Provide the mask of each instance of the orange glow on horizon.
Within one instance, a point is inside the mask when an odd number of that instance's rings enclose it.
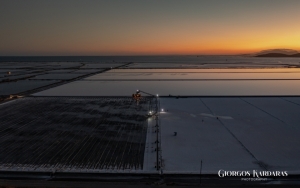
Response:
[[[291,49],[300,51],[300,24],[298,24],[300,15],[300,0],[295,0],[270,2],[266,1],[233,1],[215,0],[191,1],[187,2],[181,1],[175,4],[172,0],[158,1],[146,1],[142,3],[138,1],[94,1],[84,2],[67,0],[63,2],[59,1],[34,1],[30,2],[20,1],[6,1],[1,4],[1,24],[0,37],[1,41],[0,50],[0,56],[19,55],[68,55],[145,55],[230,55],[256,53],[262,50],[275,49]]]
[[[84,41],[80,41],[77,43],[73,41],[57,47],[56,44],[51,45],[53,49],[58,49],[52,52],[53,54],[62,53],[62,55],[68,54],[75,55],[231,55],[255,53],[263,50],[272,49],[277,49],[281,48],[297,50],[300,52],[300,49],[298,41],[300,41],[300,35],[289,35],[282,37],[278,37],[276,34],[272,35],[262,36],[258,35],[258,36],[245,33],[241,36],[221,37],[213,36],[209,38],[193,36],[183,36],[177,35],[173,37],[163,37],[164,35],[156,38],[156,37],[151,36],[141,39],[126,39],[126,42],[114,41],[103,46],[100,38],[99,40],[96,35],[94,40]],[[46,53],[50,51],[46,48],[43,51],[43,46],[39,46],[37,53]],[[49,40],[49,47],[51,43]]]

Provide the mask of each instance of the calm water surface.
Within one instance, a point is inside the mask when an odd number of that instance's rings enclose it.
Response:
[[[266,69],[255,72],[255,69],[251,70],[241,69],[234,69],[214,70],[214,72],[206,72],[206,70],[196,70],[190,69],[188,73],[186,69],[177,69],[172,73],[167,70],[155,72],[154,68],[150,72],[146,72],[140,68],[141,72],[129,70],[115,70],[89,77],[84,80],[78,81],[44,91],[36,94],[40,96],[112,96],[129,96],[138,89],[151,93],[163,96],[175,96],[179,95],[184,96],[284,96],[293,96],[300,95],[300,73],[298,69]],[[198,71],[205,71],[203,72],[196,72]],[[192,73],[192,71],[197,71]]]

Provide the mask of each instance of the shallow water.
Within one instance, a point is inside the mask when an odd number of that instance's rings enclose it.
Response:
[[[258,68],[260,69],[254,68],[256,69],[250,68],[228,68],[216,69],[212,68],[204,69],[194,69],[190,68],[178,69],[157,69],[153,68],[149,69],[145,68],[146,69],[113,69],[106,72],[107,73],[278,73],[291,73],[295,72],[300,73],[300,68]]]
[[[44,91],[36,94],[42,96],[130,96],[138,89],[154,94],[165,96],[217,96],[290,96],[300,95],[300,88],[296,86],[300,85],[300,69],[296,68],[265,68],[263,69],[113,69],[109,71],[91,76],[81,80]]]
[[[37,96],[131,96],[137,89],[154,94],[158,94],[161,96],[168,96],[170,95],[175,96],[179,95],[184,96],[279,96],[300,95],[300,87],[296,87],[300,84],[300,80],[247,80],[239,80],[231,81],[220,80],[216,81],[77,81],[44,91],[34,94]]]
[[[300,73],[296,72],[284,73],[272,72],[266,73],[252,73],[254,72],[243,73],[237,72],[233,73],[221,72],[217,73],[217,72],[212,73],[208,72],[200,72],[196,73],[184,72],[171,73],[163,72],[165,73],[145,72],[136,73],[106,73],[98,74],[87,78],[84,80],[142,80],[227,80],[231,79],[238,80],[250,79],[255,80],[274,79],[278,80],[300,79]]]

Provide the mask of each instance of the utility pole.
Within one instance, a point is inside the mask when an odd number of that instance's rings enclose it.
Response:
[[[201,159],[200,168],[200,184],[201,186],[201,182],[202,170],[202,161]]]

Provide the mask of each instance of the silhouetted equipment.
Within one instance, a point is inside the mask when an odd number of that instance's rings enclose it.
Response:
[[[141,95],[139,90],[136,90],[138,91],[134,94],[132,94],[133,99],[136,99],[134,100],[139,101],[141,99]]]
[[[177,132],[174,132],[174,136],[177,136]]]

